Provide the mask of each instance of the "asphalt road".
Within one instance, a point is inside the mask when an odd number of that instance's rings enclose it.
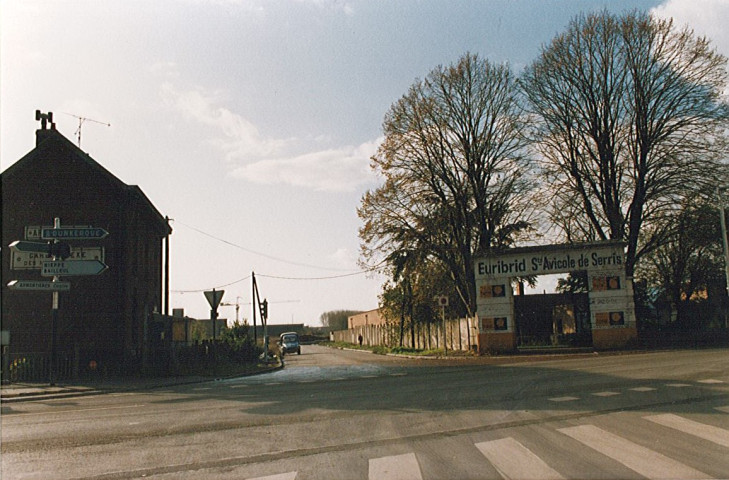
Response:
[[[2,405],[2,479],[69,479],[73,478],[108,479],[148,478],[161,479],[416,479],[584,478],[604,479],[729,478],[729,350],[704,350],[622,355],[591,355],[527,360],[519,359],[451,361],[411,360],[304,345],[301,355],[286,355],[286,369],[266,375],[153,390]]]

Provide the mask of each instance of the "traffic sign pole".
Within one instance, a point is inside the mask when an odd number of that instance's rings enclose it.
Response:
[[[221,301],[225,291],[213,289],[212,291],[205,291],[204,294],[207,300],[211,307],[211,312],[210,312],[212,327],[213,343],[216,339],[216,327],[218,312],[217,314],[217,309]]]
[[[59,292],[55,290],[53,291],[52,306],[51,331],[51,351],[49,375],[49,382],[51,386],[55,385],[56,352],[57,345],[56,344],[57,326],[59,315]],[[54,220],[54,229],[60,228],[60,218],[56,217]],[[60,280],[58,276],[54,276],[51,282],[57,282]],[[55,255],[52,259],[56,260],[58,259]],[[59,240],[54,240],[55,244]]]

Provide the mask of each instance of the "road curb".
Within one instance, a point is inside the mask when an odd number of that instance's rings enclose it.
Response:
[[[136,384],[102,387],[58,387],[59,391],[49,392],[38,391],[34,392],[3,392],[0,398],[0,403],[4,404],[66,398],[70,398],[88,396],[151,390],[153,389],[186,385],[227,380],[252,376],[273,372],[284,368],[283,361],[279,365],[253,372],[214,377],[182,378],[167,382],[162,381],[158,382],[152,381],[148,384]]]

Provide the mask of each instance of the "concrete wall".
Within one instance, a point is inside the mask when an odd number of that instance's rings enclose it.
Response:
[[[368,346],[375,346],[380,345],[390,347],[400,346],[400,329],[399,324],[362,325],[346,330],[332,332],[332,339],[336,341],[357,344],[359,335],[362,335],[362,344]],[[466,351],[473,348],[477,345],[478,336],[475,325],[475,319],[454,319],[446,321],[445,336],[446,345],[449,350],[459,350]],[[428,325],[417,325],[415,331],[415,349],[442,349],[444,343],[443,322],[439,322]],[[403,335],[403,347],[409,348],[413,346],[411,331],[406,325]]]

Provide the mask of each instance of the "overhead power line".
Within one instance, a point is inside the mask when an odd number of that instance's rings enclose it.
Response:
[[[177,221],[174,223],[177,223],[196,232],[220,242],[244,251],[249,253],[283,263],[297,266],[330,271],[348,271],[344,269],[327,267],[325,267],[297,262],[296,262],[256,251],[224,239],[211,234],[200,229],[186,224],[182,222]]]
[[[214,289],[217,290],[242,282],[251,278],[251,275],[248,276],[226,284],[202,289],[180,290],[171,290],[172,293],[178,293],[182,294],[187,293],[199,293],[212,290]]]
[[[323,270],[338,271],[347,271],[345,270],[318,266],[300,263],[291,261],[252,250],[235,243],[213,235],[202,230],[179,221],[174,222],[215,240],[246,252],[280,262],[294,265]],[[255,274],[260,277],[272,279],[298,281],[313,281],[330,280],[361,275],[377,271],[385,261],[382,261],[373,267],[359,271],[329,276],[307,277],[280,276],[261,274]],[[185,293],[199,293],[215,289],[218,290],[250,279],[252,275],[247,276],[229,283],[201,289],[177,290],[171,290],[172,293],[184,294]]]

